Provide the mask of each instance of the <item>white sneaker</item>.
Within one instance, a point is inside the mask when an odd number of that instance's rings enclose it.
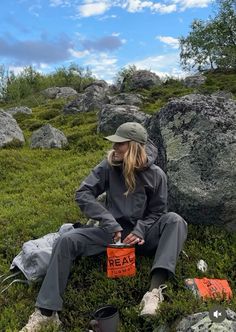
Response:
[[[40,310],[38,309],[35,310],[35,311],[30,317],[28,322],[23,329],[18,332],[35,332],[40,331],[41,328],[49,324],[51,324],[57,327],[58,327],[61,325],[61,321],[60,320],[57,312],[53,312],[52,316],[47,317],[47,316],[41,314]]]
[[[140,313],[140,316],[155,316],[160,305],[160,303],[164,301],[164,296],[163,298],[162,291],[168,286],[164,285],[160,285],[158,289],[156,288],[155,287],[152,291],[145,293],[142,300],[140,304],[140,309],[142,309]]]

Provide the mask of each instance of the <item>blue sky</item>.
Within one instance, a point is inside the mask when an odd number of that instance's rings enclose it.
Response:
[[[17,73],[21,71],[25,66],[32,65],[35,69],[45,73],[53,71],[59,67],[75,63],[82,67],[89,67],[95,77],[111,82],[120,69],[130,65],[135,65],[139,69],[146,69],[151,70],[162,76],[181,76],[183,73],[179,65],[179,58],[178,37],[186,36],[189,32],[191,22],[196,18],[206,20],[213,11],[212,0],[117,0],[111,1],[105,0],[101,1],[95,0],[1,0],[0,11],[0,64]]]

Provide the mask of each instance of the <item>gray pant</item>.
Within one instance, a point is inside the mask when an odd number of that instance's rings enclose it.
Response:
[[[36,307],[39,307],[56,311],[62,310],[63,302],[62,298],[65,290],[73,261],[79,256],[88,256],[97,255],[106,251],[106,246],[112,242],[112,235],[105,232],[102,228],[94,227],[90,228],[78,228],[63,234],[58,240],[54,248],[48,269],[37,298]],[[137,253],[140,254],[149,255],[154,254],[154,261],[152,267],[152,271],[157,268],[163,268],[168,270],[172,273],[175,273],[175,268],[179,254],[187,237],[187,224],[182,217],[175,213],[170,212],[161,216],[159,220],[151,226],[146,235],[144,245],[140,246],[136,245]],[[127,225],[122,234],[123,239],[132,229],[131,225]]]

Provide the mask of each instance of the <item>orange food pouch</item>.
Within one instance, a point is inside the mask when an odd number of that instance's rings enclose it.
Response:
[[[107,276],[110,278],[116,278],[128,276],[134,276],[136,272],[135,259],[135,248],[133,247],[121,246],[118,247],[114,245],[112,245],[107,248]]]
[[[215,298],[213,299],[221,298],[225,298],[229,301],[232,297],[232,291],[227,280],[221,279],[215,279],[201,278],[203,279],[194,278],[194,281],[197,287],[199,295],[203,298]]]

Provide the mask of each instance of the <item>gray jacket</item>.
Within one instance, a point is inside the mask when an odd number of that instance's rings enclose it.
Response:
[[[17,268],[22,272],[28,281],[41,281],[44,276],[45,276],[50,260],[53,247],[59,237],[64,233],[74,229],[73,225],[72,223],[68,223],[61,226],[58,232],[48,234],[38,239],[28,241],[24,243],[20,252],[13,260],[10,267],[11,270]]]
[[[123,230],[118,220],[125,220],[133,225],[132,233],[141,238],[145,238],[145,233],[152,224],[159,219],[161,215],[167,211],[167,182],[165,173],[154,163],[157,156],[157,150],[153,143],[149,140],[146,146],[146,150],[148,157],[148,164],[145,169],[136,173],[136,187],[134,191],[127,196],[123,194],[127,191],[121,165],[115,166],[110,166],[107,160],[105,159],[91,171],[88,177],[84,180],[79,188],[76,192],[76,200],[80,208],[88,218],[91,218],[99,221],[102,228],[109,233],[112,233]],[[97,197],[106,191],[106,201],[104,206],[96,200]]]

